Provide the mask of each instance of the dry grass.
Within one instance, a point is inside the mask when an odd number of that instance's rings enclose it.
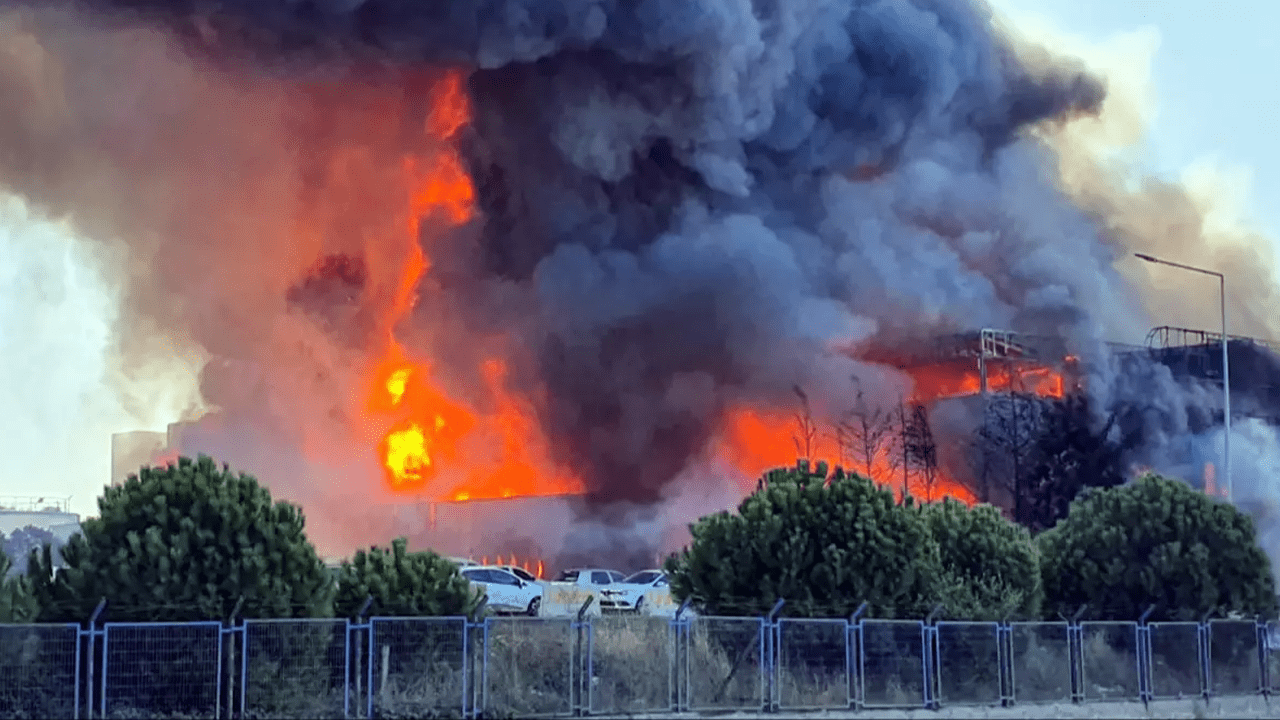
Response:
[[[939,626],[940,671],[936,689],[942,710],[918,711],[924,699],[919,623],[868,623],[862,627],[863,662],[856,646],[848,649],[842,623],[786,621],[779,634],[777,687],[772,698],[762,670],[760,622],[755,619],[699,618],[679,638],[665,618],[613,614],[593,619],[590,634],[562,618],[511,618],[489,624],[487,663],[480,631],[471,630],[465,652],[461,624],[429,620],[379,621],[369,683],[368,635],[357,632],[348,661],[342,632],[326,626],[283,625],[250,644],[247,718],[342,717],[344,683],[350,690],[350,717],[364,717],[370,685],[375,718],[460,717],[464,703],[483,703],[485,718],[568,716],[581,709],[600,716],[670,715],[673,702],[702,711],[753,713],[774,701],[784,710],[820,710],[816,717],[944,718],[1228,717],[1277,716],[1255,707],[1261,698],[1225,697],[1206,704],[1188,699],[1153,704],[1173,714],[1139,712],[1136,647],[1132,626],[1100,623],[1082,626],[1083,704],[1071,704],[1071,668],[1065,624],[1014,625],[1010,638],[1014,707],[1004,708],[993,624]],[[1200,691],[1196,627],[1168,625],[1153,628],[1152,649],[1156,695],[1189,698]],[[1248,661],[1257,648],[1242,625],[1216,627],[1212,646],[1215,689],[1255,693],[1258,673]],[[1280,674],[1280,659],[1272,658],[1272,671]],[[852,704],[867,708],[856,714],[847,710]],[[1222,708],[1244,708],[1234,716]],[[131,716],[123,708],[112,716]]]

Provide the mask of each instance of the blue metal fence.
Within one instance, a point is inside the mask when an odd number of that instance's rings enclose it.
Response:
[[[366,718],[396,716],[548,716],[663,713],[700,710],[800,710],[908,708],[1066,702],[1133,701],[1271,694],[1280,680],[1280,623],[1216,619],[1200,623],[1128,622],[993,623],[872,619],[820,620],[766,617],[655,617],[630,615],[589,618],[375,618],[368,620],[248,620],[241,623],[108,623],[104,625],[0,625],[0,717]]]

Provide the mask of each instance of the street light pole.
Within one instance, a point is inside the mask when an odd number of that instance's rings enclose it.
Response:
[[[1233,489],[1230,446],[1231,430],[1231,409],[1228,340],[1225,299],[1225,274],[1165,260],[1141,253],[1135,253],[1136,257],[1147,262],[1165,265],[1189,271],[1217,277],[1220,285],[1221,328],[1221,345],[1223,369],[1224,435],[1223,468],[1228,500],[1233,502]]]

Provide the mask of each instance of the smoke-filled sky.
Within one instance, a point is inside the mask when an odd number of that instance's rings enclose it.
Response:
[[[953,142],[956,121],[971,122],[987,153],[1008,143],[1022,122],[1090,111],[1101,97],[1067,60],[1029,57],[1030,76],[998,76],[1001,60],[959,13],[936,32],[921,31],[911,40],[953,45],[901,45],[899,51],[929,76],[924,90],[872,83],[875,96],[861,107],[838,88],[867,82],[851,74],[824,77],[830,126],[799,115],[753,130],[767,105],[758,88],[781,93],[789,81],[777,68],[817,74],[841,46],[788,26],[813,53],[774,62],[775,38],[705,66],[678,66],[700,96],[686,115],[633,87],[662,91],[667,78],[654,58],[687,44],[736,38],[731,15],[685,26],[644,16],[651,38],[609,37],[621,67],[595,66],[571,38],[592,35],[593,13],[586,13],[556,39],[480,37],[479,65],[545,57],[543,64],[477,78],[477,167],[499,170],[480,176],[481,194],[545,186],[547,195],[483,209],[525,219],[479,239],[487,266],[513,282],[510,298],[489,288],[485,302],[540,302],[556,322],[528,329],[532,372],[557,391],[539,410],[565,461],[589,465],[608,481],[626,476],[627,460],[658,445],[698,444],[700,429],[680,427],[699,394],[733,384],[748,399],[790,388],[777,369],[795,362],[763,342],[783,338],[800,343],[862,338],[900,323],[926,324],[961,305],[981,323],[1079,331],[1083,336],[1141,343],[1146,319],[1137,310],[1119,319],[1104,317],[1103,309],[1127,303],[1101,271],[1072,284],[1053,279],[1063,262],[1109,264],[1080,237],[1082,220],[1047,197],[1034,168],[1056,147],[1063,185],[1085,211],[1110,217],[1109,232],[1130,246],[1190,262],[1209,234],[1198,222],[1213,203],[1236,194],[1204,171],[1190,175],[1192,196],[1152,186],[1128,196],[1113,192],[1146,134],[1155,139],[1141,163],[1169,174],[1195,147],[1168,140],[1177,128],[1206,121],[1182,102],[1155,115],[1167,54],[1151,32],[1120,21],[1103,34],[1056,16],[1080,40],[1055,36],[1053,27],[1028,27],[1027,36],[1056,54],[1081,56],[1110,86],[1099,120],[1077,120],[1036,150],[977,161],[983,149]],[[195,401],[199,351],[209,328],[235,329],[235,342],[307,369],[342,365],[342,345],[277,344],[305,333],[249,313],[280,297],[309,260],[295,257],[311,240],[275,245],[260,240],[299,229],[281,226],[280,203],[299,202],[286,172],[297,148],[278,147],[275,121],[304,101],[276,96],[270,75],[233,85],[205,82],[200,70],[169,60],[171,49],[142,33],[136,55],[117,39],[98,45],[93,30],[76,31],[74,15],[40,48],[15,24],[4,30],[0,66],[13,81],[0,87],[7,108],[27,112],[0,129],[21,139],[23,153],[7,166],[37,205],[11,199],[0,208],[6,296],[0,310],[6,414],[0,432],[7,462],[0,494],[72,496],[75,510],[88,514],[108,473],[110,432],[162,427]],[[991,228],[1056,238],[998,271],[1000,281],[934,288],[937,276],[968,277],[946,260],[904,256],[888,208],[929,218],[943,207]],[[1212,326],[1211,292],[1200,292],[1121,261],[1116,272],[1148,288],[1141,306],[1161,323]],[[847,288],[802,288],[826,273],[787,260],[787,248],[804,247],[801,225],[827,244],[853,243],[855,226],[866,256],[842,259],[846,274],[871,273]],[[786,174],[843,162],[851,172],[877,174],[897,162],[901,152],[918,161],[871,193],[842,180],[787,189]],[[1222,258],[1267,277],[1272,266],[1251,257],[1272,252],[1264,237],[1213,222],[1238,243]],[[903,40],[916,17],[881,8],[857,28],[864,42]],[[630,173],[623,152],[650,134],[686,143],[646,166],[652,174]],[[1271,292],[1257,289],[1232,305],[1246,332],[1269,331]],[[725,324],[720,337],[672,330],[688,320],[725,317],[725,302],[747,311],[754,324]],[[64,122],[59,98],[40,95],[54,86],[75,89],[74,103],[98,108],[89,131]],[[67,223],[43,220],[43,212],[68,213],[92,233],[154,232],[127,240],[131,256],[108,238],[76,239]],[[189,113],[199,101],[198,142],[165,134],[163,119]],[[228,260],[284,269],[238,291]],[[1217,119],[1257,112],[1255,89],[1212,106]],[[609,245],[624,251],[603,260],[576,246],[550,252],[558,234],[573,231],[587,248]],[[130,66],[153,72],[176,90],[157,94],[126,81]],[[648,291],[658,283],[687,295],[668,318]],[[645,394],[654,375],[682,383],[679,401]],[[127,363],[114,336],[124,294],[130,296]],[[646,337],[686,353],[628,357]],[[682,217],[649,217],[636,208],[687,201]],[[664,325],[619,327],[634,310],[629,301]],[[976,198],[958,195],[952,173],[973,172]],[[361,120],[354,109],[325,130],[338,139]],[[194,148],[190,166],[175,174],[165,152]],[[965,239],[968,263],[987,257],[979,233]],[[989,72],[963,93],[948,73]],[[211,227],[199,226],[201,192],[217,207]],[[592,412],[606,413],[621,430],[597,434]],[[612,83],[627,89],[624,100],[589,96]],[[677,163],[700,172],[705,188],[681,179]],[[833,300],[900,310],[853,313]],[[663,478],[635,477],[632,486],[655,493]],[[569,110],[557,116],[538,103],[558,96]],[[237,172],[253,180],[233,196],[225,193]],[[1018,217],[1018,209],[1045,206],[1060,214]],[[790,212],[802,216],[791,234],[776,231]],[[181,255],[163,234],[168,228],[185,235]],[[716,257],[740,249],[740,264],[726,269]],[[215,296],[226,317],[206,312],[200,303]],[[523,139],[552,126],[554,143]],[[924,116],[909,143],[906,127],[913,112]],[[376,87],[351,103],[386,101]],[[427,308],[428,324],[439,335],[441,311]],[[966,65],[929,64],[951,51]],[[709,195],[720,196],[715,214],[697,205]],[[748,133],[768,150],[735,146]],[[574,342],[601,342],[601,350],[585,353]],[[159,267],[170,274],[127,285]],[[583,363],[613,347],[609,363]],[[374,188],[387,179],[356,169]],[[607,192],[588,189],[588,181],[613,183]],[[139,327],[141,305],[156,328]],[[225,153],[243,144],[262,155]],[[612,346],[596,331],[617,329]],[[750,188],[747,167],[765,180]],[[1085,306],[1088,322],[1066,310]],[[819,379],[825,368],[797,369]],[[992,204],[1014,217],[991,217]],[[1223,153],[1227,162],[1257,162]],[[569,82],[547,80],[558,69]]]
[[[1280,143],[1276,139],[1275,118],[1280,115],[1280,87],[1262,79],[1280,51],[1274,29],[1280,22],[1280,5],[1266,0],[1236,0],[1208,3],[1198,0],[1161,0],[1157,2],[1109,2],[1102,0],[995,0],[992,5],[1011,17],[1025,32],[1075,36],[1078,42],[1103,48],[1128,43],[1134,48],[1131,74],[1149,79],[1150,95],[1145,164],[1156,172],[1174,179],[1189,174],[1193,182],[1216,181],[1230,190],[1222,195],[1224,210],[1257,222],[1271,238],[1280,237],[1280,206],[1263,200],[1280,196]]]

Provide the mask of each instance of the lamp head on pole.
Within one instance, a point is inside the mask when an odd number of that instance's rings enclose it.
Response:
[[[1160,261],[1154,257],[1146,254],[1138,253],[1134,253],[1135,256],[1140,259],[1149,262],[1158,263]]]

